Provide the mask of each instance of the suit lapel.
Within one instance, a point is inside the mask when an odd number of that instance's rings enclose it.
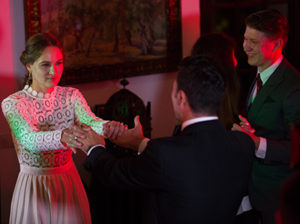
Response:
[[[255,120],[255,119],[258,114],[258,112],[263,105],[267,97],[269,97],[274,92],[276,88],[284,79],[284,71],[283,67],[284,59],[283,61],[274,72],[263,86],[263,87],[259,93],[257,95],[254,100],[252,104],[248,109],[248,119],[251,120]],[[247,100],[251,101],[251,99],[249,99]],[[250,98],[252,96],[248,97]]]
[[[251,85],[251,86],[248,93],[247,99],[247,103],[246,105],[248,110],[249,110],[251,105],[252,105],[252,99],[254,88],[256,82],[256,78],[255,78]]]

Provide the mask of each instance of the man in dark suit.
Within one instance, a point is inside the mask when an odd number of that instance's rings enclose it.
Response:
[[[257,79],[253,84],[248,98],[247,119],[240,116],[241,121],[239,125],[235,123],[232,130],[239,130],[249,134],[254,140],[256,147],[256,158],[254,163],[251,182],[249,190],[250,201],[254,209],[258,211],[261,215],[263,224],[275,224],[275,213],[278,207],[278,195],[279,187],[282,182],[290,173],[289,162],[290,164],[290,124],[299,122],[300,118],[300,79],[299,72],[294,69],[282,55],[283,48],[288,38],[288,24],[287,20],[281,13],[276,10],[265,10],[249,15],[246,19],[246,27],[243,46],[244,50],[248,57],[248,63],[253,66],[257,66]]]
[[[136,188],[146,190],[151,193],[151,200],[147,202],[147,206],[144,218],[144,223],[168,223],[173,224],[192,223],[219,224],[233,223],[242,198],[247,188],[254,157],[254,144],[251,138],[244,133],[227,131],[218,119],[216,113],[224,94],[224,83],[219,70],[210,59],[203,57],[190,57],[183,60],[179,69],[177,78],[174,82],[171,96],[176,118],[182,121],[182,131],[179,136],[162,138],[149,140],[143,136],[139,120],[135,118],[135,128],[131,129],[115,141],[119,145],[136,150],[141,154],[133,158],[116,158],[106,150],[104,139],[91,130],[85,134],[86,138],[79,140],[84,144],[81,148],[88,154],[86,161],[86,167],[104,183],[114,187],[127,188]]]

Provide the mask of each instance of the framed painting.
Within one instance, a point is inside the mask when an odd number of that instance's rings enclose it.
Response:
[[[135,76],[168,72],[175,71],[182,56],[181,43],[181,35],[180,0],[24,0],[26,39],[38,32],[50,32],[56,36],[62,43],[64,51],[64,74],[61,80],[61,84],[74,84],[78,83],[91,82]]]

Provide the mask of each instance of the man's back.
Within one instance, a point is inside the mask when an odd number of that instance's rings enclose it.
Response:
[[[254,151],[254,145],[251,139],[244,134],[236,132],[227,132],[221,125],[219,121],[208,121],[198,123],[187,127],[183,131],[180,136],[159,139],[150,141],[147,150],[152,150],[156,158],[158,158],[161,164],[161,179],[160,188],[156,194],[159,215],[161,223],[201,223],[232,223],[243,196],[246,192],[252,166]]]

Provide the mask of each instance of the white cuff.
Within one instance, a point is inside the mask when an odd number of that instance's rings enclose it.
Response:
[[[100,146],[101,147],[105,148],[105,146],[101,144],[97,144],[99,145],[95,145],[91,147],[90,148],[87,153],[87,156],[89,156],[93,149]]]
[[[267,143],[266,138],[260,137],[260,141],[259,146],[255,154],[257,155],[255,156],[261,159],[264,159],[266,155],[267,145]]]
[[[240,213],[246,212],[252,209],[252,207],[250,203],[249,196],[247,195],[248,196],[244,196],[242,200],[241,204],[238,210],[237,215],[242,214]]]

